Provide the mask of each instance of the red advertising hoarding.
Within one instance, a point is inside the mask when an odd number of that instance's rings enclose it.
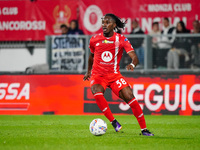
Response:
[[[56,35],[61,33],[60,29],[60,25],[63,24],[69,25],[70,21],[73,19],[77,19],[77,12],[76,10],[78,6],[78,0],[72,0],[68,1],[62,0],[54,1],[56,0],[40,0],[31,2],[30,0],[24,0],[20,1],[14,0],[10,1],[4,0],[0,2],[0,41],[44,41],[46,35],[50,35],[54,34]]]
[[[107,1],[107,0],[96,1],[94,2],[90,0],[83,0],[85,1],[80,1],[81,5],[80,6],[81,24],[85,34],[95,34],[101,32],[101,17],[107,13],[113,13],[119,17],[127,21],[127,23],[124,31],[121,32],[128,34],[132,31],[131,25],[131,21],[136,18],[140,24],[142,29],[147,33],[151,31],[152,23],[155,21],[162,23],[162,17],[169,17],[172,24],[176,26],[178,21],[182,20],[186,23],[187,28],[192,29],[192,22],[195,20],[200,20],[200,14],[199,10],[200,8],[200,4],[195,0],[155,0],[151,1],[147,0],[131,0],[121,1],[111,0]]]
[[[83,115],[100,113],[100,111],[96,104],[93,96],[90,90],[90,83],[87,81],[83,82],[83,75],[0,75],[0,114],[17,114],[36,115],[45,114],[68,115]],[[196,115],[200,114],[200,75],[165,75],[159,76],[153,75],[151,76],[136,76],[132,77],[126,76],[126,80],[129,82],[138,101],[145,114],[161,115],[163,114]],[[130,107],[120,99],[108,88],[105,93],[105,96],[113,113],[120,114],[132,114]]]
[[[86,35],[89,34],[95,34],[101,32],[101,17],[107,13],[113,13],[122,18],[128,21],[124,31],[121,31],[125,34],[129,34],[132,30],[131,25],[131,21],[137,17],[142,29],[147,33],[151,30],[151,26],[154,21],[162,22],[162,17],[169,17],[169,18],[174,26],[179,20],[183,20],[186,24],[187,28],[192,29],[192,20],[200,20],[200,13],[199,11],[200,7],[200,3],[196,0],[155,0],[151,1],[147,0],[127,0],[122,2],[121,0],[102,0],[98,1],[84,0],[69,0],[71,1],[63,0],[39,0],[31,2],[30,0],[20,0],[22,1],[12,0],[8,1],[6,0],[2,0],[0,3],[0,41],[32,41],[45,40],[45,35],[51,35],[60,34],[59,26],[63,23],[69,25],[69,22],[73,19],[78,19],[79,21],[80,27]]]

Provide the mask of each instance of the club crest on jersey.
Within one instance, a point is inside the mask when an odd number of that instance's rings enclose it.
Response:
[[[103,40],[102,43],[110,44],[114,43],[114,41]]]
[[[130,44],[130,42],[126,37],[124,40],[126,42],[127,40]]]
[[[112,60],[113,56],[111,52],[107,51],[103,52],[103,54],[102,52],[101,57],[104,62],[108,62]]]

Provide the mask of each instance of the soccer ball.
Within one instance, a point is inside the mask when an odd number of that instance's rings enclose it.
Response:
[[[107,129],[107,125],[105,121],[101,119],[97,118],[98,119],[94,119],[90,124],[89,128],[90,132],[94,135],[102,135],[106,133]]]

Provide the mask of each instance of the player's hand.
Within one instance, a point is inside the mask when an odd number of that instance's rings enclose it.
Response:
[[[83,81],[88,80],[89,81],[91,75],[92,74],[87,72],[84,76],[83,79]]]
[[[126,67],[126,70],[129,70],[134,71],[134,67],[130,64],[129,63]]]

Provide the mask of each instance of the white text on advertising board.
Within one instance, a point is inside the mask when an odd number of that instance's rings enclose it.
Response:
[[[30,96],[30,85],[29,83],[25,83],[23,86],[21,83],[0,83],[0,100],[4,99],[7,100],[13,100],[15,99],[19,100],[23,98],[25,98],[25,100],[29,100]]]

